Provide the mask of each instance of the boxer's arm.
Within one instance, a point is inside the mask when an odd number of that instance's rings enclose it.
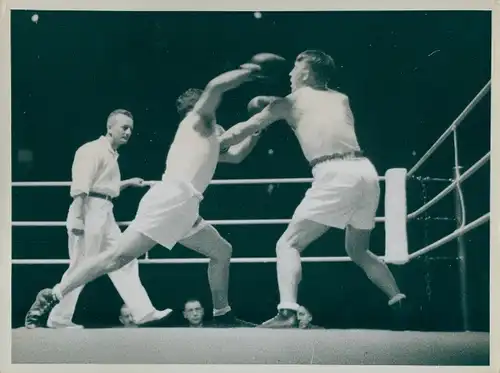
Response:
[[[70,194],[74,201],[74,207],[78,218],[83,219],[84,217],[84,206],[86,198],[90,190],[91,185],[99,169],[99,158],[95,151],[89,146],[83,145],[85,146],[80,147],[75,154],[72,166],[72,181],[70,190]]]
[[[228,147],[237,144],[249,136],[263,130],[271,124],[275,122],[286,118],[289,110],[289,103],[287,99],[277,99],[271,103],[264,109],[261,112],[254,115],[249,119],[247,121],[236,124],[227,131],[219,138],[221,146],[221,148]]]
[[[225,152],[221,147],[221,153],[219,157],[219,162],[226,163],[238,164],[242,162],[251,152],[256,145],[261,134],[255,134],[248,137],[236,145],[230,146]]]
[[[220,103],[222,97],[224,93],[239,86],[244,83],[251,80],[254,76],[256,70],[248,69],[239,69],[224,73],[213,79],[208,83],[193,109],[193,112],[197,113],[204,118],[212,118],[214,115]]]

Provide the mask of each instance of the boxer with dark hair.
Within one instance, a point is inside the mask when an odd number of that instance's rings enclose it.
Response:
[[[212,326],[245,326],[252,327],[256,325],[233,317],[228,298],[230,265],[230,260],[232,256],[232,245],[222,237],[215,227],[199,216],[193,227],[179,243],[184,246],[209,258],[208,271],[208,280],[212,295],[214,321]],[[248,137],[238,144],[222,150],[219,156],[219,163],[239,164],[249,155],[257,143],[259,136],[255,135]],[[202,89],[190,88],[180,95],[176,102],[177,110],[182,119],[192,111],[203,93]],[[222,126],[215,124],[215,130],[218,137],[225,132]]]
[[[117,248],[111,251],[102,253],[83,262],[80,266],[70,273],[51,289],[44,289],[39,292],[25,319],[25,327],[30,328],[42,327],[45,323],[49,312],[66,294],[98,277],[121,268],[132,260],[144,254],[157,244],[170,249],[187,235],[199,217],[199,206],[204,192],[212,180],[219,159],[220,143],[216,128],[215,115],[224,93],[266,74],[266,70],[283,61],[281,57],[269,54],[254,56],[251,62],[238,69],[221,74],[209,82],[191,110],[181,121],[167,155],[165,172],[160,182],[155,184],[142,198],[135,218],[122,235]],[[231,144],[235,145],[241,141]]]

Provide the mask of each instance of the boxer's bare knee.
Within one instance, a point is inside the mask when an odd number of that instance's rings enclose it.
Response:
[[[212,225],[207,225],[201,230],[197,232],[193,235],[180,241],[180,243],[188,248],[197,252],[213,260],[222,261],[229,261],[232,256],[232,245],[220,235],[218,231]]]
[[[218,250],[217,249],[214,253],[214,259],[216,259],[220,261],[228,261],[231,259],[232,255],[232,250],[233,250],[232,246],[228,241],[224,240],[222,240]]]
[[[216,244],[218,245],[214,247],[210,250],[205,251],[205,255],[212,260],[214,260],[218,262],[229,262],[232,256],[232,245],[228,242],[223,239]]]
[[[124,235],[120,241],[119,245],[115,249],[109,250],[106,254],[105,262],[107,263],[108,269],[109,272],[115,271],[123,267],[141,255],[149,250],[152,246],[148,239],[146,240],[145,236],[137,232],[129,232],[130,233]]]
[[[276,245],[276,252],[277,256],[280,256],[280,254],[283,254],[290,250],[296,250],[300,252],[304,249],[297,243],[300,241],[293,236],[289,235],[285,233],[285,234],[281,236]]]
[[[328,227],[310,220],[300,220],[292,221],[278,241],[276,248],[277,255],[284,250],[288,250],[292,249],[301,252],[306,249],[309,245],[324,234],[328,229]]]

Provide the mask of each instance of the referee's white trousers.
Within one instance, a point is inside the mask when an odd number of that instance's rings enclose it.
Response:
[[[118,243],[121,232],[114,218],[112,203],[103,199],[95,198],[88,198],[86,202],[85,219],[85,228],[83,236],[76,236],[68,230],[68,243],[70,263],[69,267],[64,274],[63,278],[75,268],[87,257],[96,255],[102,251],[113,249]],[[139,320],[155,310],[139,276],[139,268],[137,258],[120,269],[108,274],[113,284],[121,297],[130,310],[135,321]],[[79,295],[83,289],[82,286],[67,294],[52,311],[49,316],[49,320],[60,323],[72,321]],[[75,217],[73,203],[68,210],[67,225]]]

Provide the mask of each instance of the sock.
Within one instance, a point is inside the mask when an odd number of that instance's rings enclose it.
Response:
[[[229,305],[221,309],[214,309],[213,312],[213,317],[222,316],[226,314],[231,311],[231,307]]]
[[[294,311],[298,311],[299,306],[297,303],[287,302],[283,302],[278,305],[278,310],[285,309],[293,310]]]
[[[391,306],[400,301],[407,298],[406,297],[404,294],[400,293],[393,297],[388,301],[388,305]]]
[[[60,284],[56,284],[52,290],[52,291],[56,298],[60,301],[62,299],[62,295],[60,287]]]

